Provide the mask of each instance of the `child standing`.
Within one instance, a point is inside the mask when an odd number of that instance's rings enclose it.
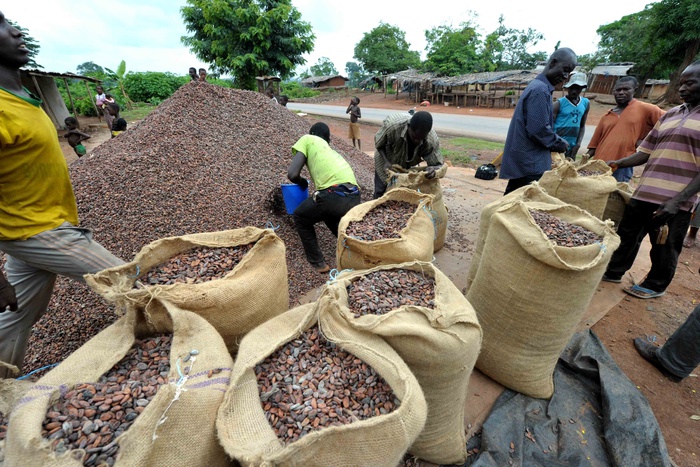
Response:
[[[357,96],[353,96],[347,109],[346,112],[350,114],[349,138],[353,139],[352,140],[353,146],[354,148],[357,139],[357,148],[361,151],[360,129],[359,120],[361,117],[361,111],[359,106],[360,100]]]
[[[113,122],[111,130],[112,138],[118,135],[127,130],[127,123],[125,119],[121,118],[119,114],[120,110],[119,104],[113,103],[107,105],[108,110],[113,119]]]
[[[73,117],[67,117],[64,122],[68,130],[63,136],[67,139],[68,143],[74,150],[76,154],[79,158],[86,154],[86,147],[80,143],[83,141],[89,139],[91,135],[81,132],[78,128],[78,121]]]

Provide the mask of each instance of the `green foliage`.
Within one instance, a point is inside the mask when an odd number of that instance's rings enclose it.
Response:
[[[287,95],[291,101],[291,99],[308,98],[315,97],[321,94],[321,92],[313,89],[302,86],[299,81],[283,81],[281,88],[282,89],[281,93]]]
[[[534,69],[539,61],[543,61],[548,58],[548,54],[542,51],[530,52],[544,36],[539,32],[531,28],[520,30],[506,27],[505,19],[502,14],[499,18],[499,25],[497,29],[486,36],[482,50],[485,71],[495,71],[517,69]]]
[[[137,102],[158,104],[169,97],[181,86],[190,80],[189,76],[178,76],[171,73],[153,72],[141,72],[137,73],[128,73],[124,79],[124,88],[130,97]]]
[[[89,62],[85,62],[77,66],[76,69],[77,74],[84,76],[97,77],[104,76],[105,72],[103,68],[99,65],[95,64],[95,63],[91,61]]]
[[[349,79],[348,84],[349,87],[358,87],[365,75],[362,67],[355,62],[346,62],[345,66],[345,70]]]
[[[105,69],[110,80],[116,81],[117,87],[123,99],[127,109],[129,109],[134,105],[128,94],[126,90],[124,85],[126,74],[126,65],[123,59],[118,66],[116,72],[106,68]]]
[[[612,63],[617,62],[633,62],[637,64],[637,69],[644,75],[646,70],[654,68],[657,61],[653,50],[648,43],[650,34],[648,30],[650,26],[652,11],[648,5],[644,10],[625,16],[614,22],[599,27],[596,31],[600,37],[597,54],[602,62]]]
[[[26,68],[37,69],[43,69],[43,67],[35,61],[35,57],[38,55],[40,48],[40,43],[29,34],[27,29],[22,27],[8,18],[5,20],[12,26],[19,30],[23,35],[24,41],[29,52],[29,56],[30,60],[26,66]]]
[[[417,68],[421,65],[419,52],[409,50],[409,45],[405,38],[405,32],[395,26],[381,22],[378,26],[368,33],[364,34],[362,39],[357,43],[354,49],[354,58],[358,60],[363,69],[372,74],[387,74],[412,68]]]
[[[421,66],[424,70],[436,73],[441,76],[454,76],[483,70],[482,58],[477,50],[480,45],[479,35],[470,22],[463,22],[456,28],[445,25],[437,27],[425,32],[426,41],[427,59]]]
[[[330,59],[326,57],[322,57],[318,59],[316,64],[310,67],[310,70],[313,76],[332,76],[339,75],[339,73]]]
[[[263,75],[278,75],[285,79],[291,76],[295,67],[305,63],[304,54],[312,51],[315,37],[310,24],[301,20],[301,13],[291,4],[291,0],[187,0],[187,5],[180,9],[186,29],[193,35],[181,37],[181,41],[201,60],[215,65],[220,72],[234,75],[236,86],[243,89],[256,89],[255,77]]]

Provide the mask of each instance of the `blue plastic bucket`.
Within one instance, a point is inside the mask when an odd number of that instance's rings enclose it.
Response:
[[[308,198],[308,187],[303,189],[300,185],[294,184],[281,184],[281,188],[286,210],[288,214],[293,214],[294,210],[305,200]]]

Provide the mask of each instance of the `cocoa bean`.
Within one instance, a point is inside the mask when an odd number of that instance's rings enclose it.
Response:
[[[530,209],[529,212],[535,222],[549,239],[554,241],[558,246],[569,247],[583,246],[597,243],[602,243],[603,237],[585,228],[562,220],[544,211]]]
[[[368,314],[382,315],[405,305],[410,305],[434,308],[435,300],[435,283],[434,278],[426,276],[418,272],[404,269],[390,269],[392,270],[377,271],[367,274],[354,281],[347,289],[348,293],[348,305],[355,318]]]
[[[407,225],[409,219],[416,212],[416,205],[403,201],[389,200],[380,204],[367,213],[362,220],[350,222],[346,230],[346,235],[362,240],[369,241],[374,241],[383,239],[400,238],[400,233]]]

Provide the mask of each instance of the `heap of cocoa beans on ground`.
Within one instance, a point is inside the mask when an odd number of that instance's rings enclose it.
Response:
[[[291,146],[309,130],[310,124],[287,108],[274,105],[261,93],[229,89],[206,83],[193,82],[183,86],[141,122],[122,134],[102,144],[90,156],[71,163],[70,168],[82,226],[93,230],[95,240],[127,262],[145,245],[159,238],[253,226],[264,228],[273,226],[286,245],[290,288],[290,305],[295,305],[300,295],[325,282],[329,278],[316,272],[306,261],[290,215],[284,211],[279,186],[287,182],[286,173],[292,159]],[[59,278],[47,314],[34,326],[24,367],[25,372],[60,361],[116,319],[115,311],[85,285]],[[332,137],[332,146],[344,155],[353,168],[365,201],[371,199],[373,183],[373,159],[343,140]],[[318,228],[319,242],[329,264],[334,262],[336,239],[326,228]],[[306,168],[301,174],[309,178]]]

